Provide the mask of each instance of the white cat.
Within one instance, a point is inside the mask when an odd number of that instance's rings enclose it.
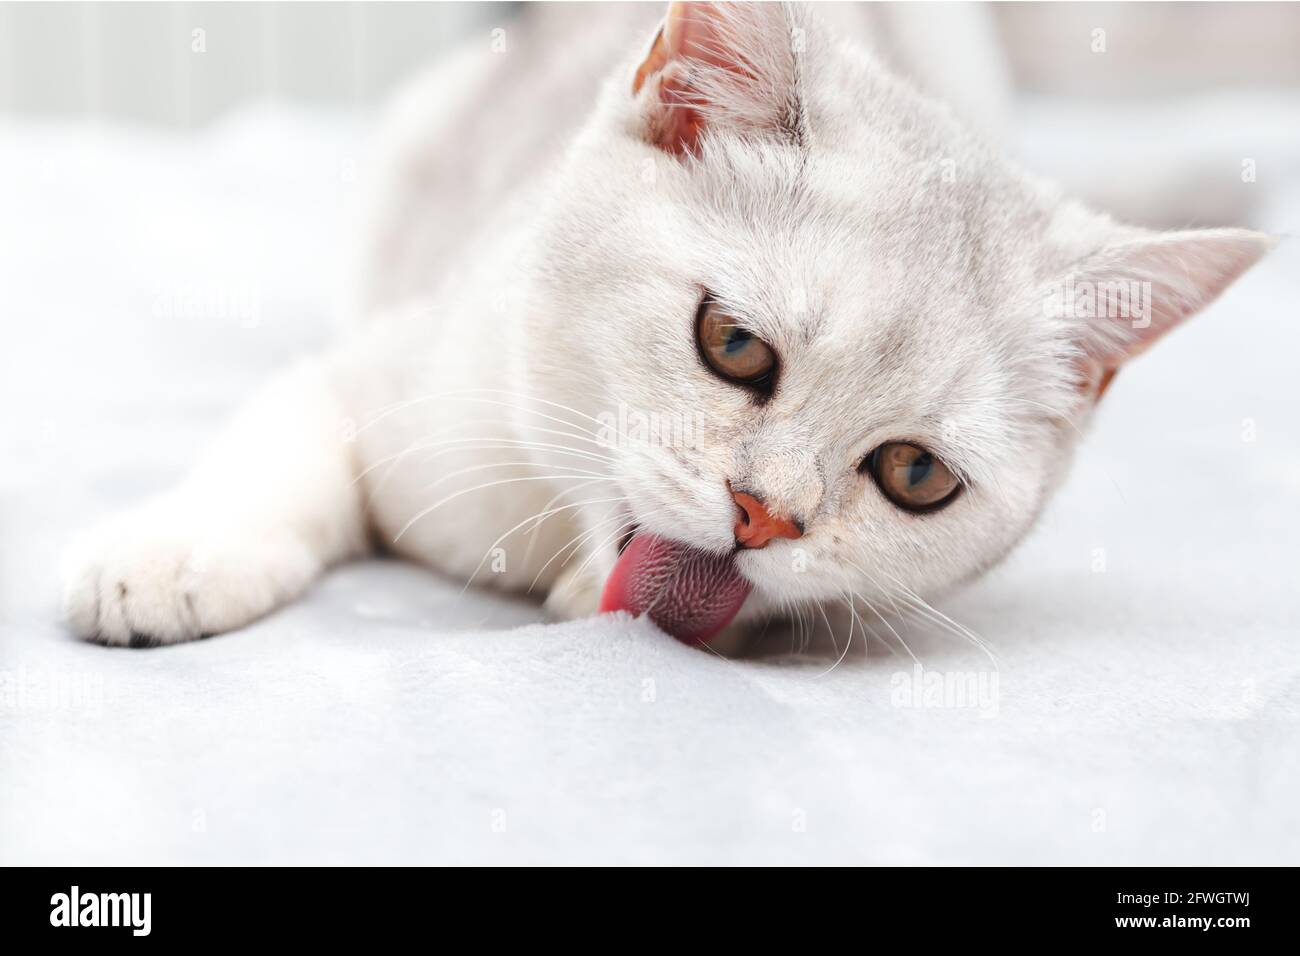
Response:
[[[1119,366],[1216,296],[1268,249],[1266,236],[1238,229],[1155,233],[1117,224],[1014,168],[984,143],[1000,124],[1002,89],[986,30],[971,8],[673,4],[666,13],[626,7],[532,8],[490,48],[477,43],[417,83],[395,106],[368,260],[364,324],[333,352],[286,373],[247,407],[185,485],[90,535],[72,552],[66,585],[66,616],[78,634],[113,644],[176,642],[239,627],[301,593],[323,569],[380,546],[461,578],[506,589],[544,589],[552,614],[569,618],[617,608],[646,613],[680,639],[704,642],[780,612],[863,601],[912,604],[983,572],[1021,539],[1060,480],[1091,409]]]

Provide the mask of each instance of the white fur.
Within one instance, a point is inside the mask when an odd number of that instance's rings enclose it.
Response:
[[[880,65],[922,62],[915,47],[885,55],[891,35],[915,43],[924,30],[874,31],[871,15],[838,9],[828,30],[817,12],[780,7],[723,11],[720,42],[743,52],[750,78],[698,68],[695,82],[709,127],[698,156],[674,157],[646,141],[656,103],[632,93],[631,76],[654,29],[654,15],[637,8],[534,9],[508,32],[506,54],[468,51],[419,81],[402,97],[387,136],[364,286],[366,322],[328,357],[287,374],[247,409],[186,486],[88,538],[74,553],[67,580],[67,617],[78,633],[111,642],[170,642],[237,627],[298,594],[324,567],[364,551],[367,539],[459,578],[520,591],[536,586],[557,616],[592,614],[621,533],[635,525],[709,549],[730,550],[735,510],[728,481],[805,522],[805,537],[738,554],[738,567],[755,585],[741,620],[860,597],[879,609],[936,594],[992,566],[1025,534],[1063,473],[1092,403],[1077,386],[1082,359],[1117,366],[1134,340],[1123,328],[1043,315],[1044,288],[1102,263],[1177,291],[1177,319],[1203,305],[1264,252],[1264,237],[1234,229],[1160,239],[1094,214],[1008,164],[966,125],[995,128],[999,90],[993,82],[982,114],[976,90],[998,70],[972,64],[970,85],[937,69],[915,79],[929,91],[962,90],[961,117]],[[766,406],[707,371],[696,356],[692,321],[703,288],[718,296],[781,356],[779,391]],[[856,466],[878,444],[899,438],[925,444],[963,475],[968,487],[948,509],[913,515],[892,506]],[[701,423],[694,448],[602,441],[599,427],[621,408],[690,418]],[[791,28],[803,30],[801,47],[791,53]]]
[[[167,495],[112,520],[74,544],[66,560],[64,604],[68,622],[80,634],[114,644],[157,644],[185,640],[235,629],[298,595],[327,565],[363,552],[366,537],[351,448],[338,432],[343,418],[325,367],[313,362],[286,372],[250,402],[187,482]]]

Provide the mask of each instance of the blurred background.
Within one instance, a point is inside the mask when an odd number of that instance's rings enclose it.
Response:
[[[162,125],[198,125],[249,101],[270,98],[329,105],[360,106],[374,103],[400,79],[463,37],[510,19],[515,3],[376,3],[348,2],[186,3],[0,2],[0,109],[18,114],[103,115]]]
[[[307,103],[364,107],[372,104],[404,76],[463,38],[489,43],[492,29],[508,25],[521,3],[268,2],[264,3],[22,3],[0,2],[0,112],[67,116],[104,115],[160,125],[198,125],[253,99],[278,98]],[[1200,90],[1265,86],[1295,89],[1300,83],[1300,4],[1211,2],[1207,3],[1005,3],[992,6],[1017,86],[1026,93],[1084,95],[1118,99],[1184,94]],[[1097,29],[1106,31],[1105,51],[1094,50]]]

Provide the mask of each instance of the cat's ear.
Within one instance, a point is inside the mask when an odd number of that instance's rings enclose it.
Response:
[[[1053,293],[1061,315],[1076,321],[1076,336],[1082,351],[1080,374],[1081,388],[1095,399],[1100,397],[1120,367],[1150,347],[1154,342],[1213,301],[1267,252],[1273,242],[1267,235],[1249,230],[1227,228],[1159,233],[1131,230],[1120,241],[1085,259]]]
[[[803,44],[804,30],[791,22],[792,11],[783,3],[670,2],[665,18],[633,77],[631,92],[640,111],[647,141],[676,156],[696,153],[700,137],[706,129],[719,124],[746,130],[771,130],[793,136],[802,135],[802,111],[798,94],[796,57]]]

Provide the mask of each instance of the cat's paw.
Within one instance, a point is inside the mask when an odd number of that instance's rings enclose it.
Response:
[[[179,526],[162,515],[147,515],[110,524],[75,543],[65,559],[63,613],[67,625],[80,637],[112,645],[153,646],[191,640],[241,627],[298,593],[320,569],[310,550],[291,537],[232,534]]]
[[[548,620],[559,622],[589,617],[598,612],[604,581],[589,568],[582,569],[576,564],[561,573],[548,593],[543,606],[544,613]]]

